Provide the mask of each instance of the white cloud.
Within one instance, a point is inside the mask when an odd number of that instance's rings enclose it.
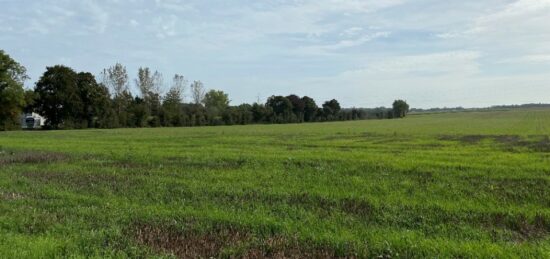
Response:
[[[539,54],[535,55],[529,55],[525,57],[526,60],[532,62],[536,62],[536,63],[540,62],[544,62],[545,63],[550,62],[550,54]]]
[[[178,16],[173,15],[169,15],[171,16],[162,16],[155,18],[153,22],[155,26],[156,34],[157,38],[162,39],[169,37],[176,36],[177,32],[176,26],[179,20]]]
[[[136,20],[135,19],[131,19],[129,22],[130,25],[134,27],[140,26],[139,25],[140,23]]]
[[[360,27],[352,27],[343,31],[340,35],[341,36],[346,37],[350,37],[355,36],[361,32],[364,31],[364,28]]]
[[[392,98],[408,98],[414,106],[451,105],[455,103],[465,105],[481,104],[488,98],[500,103],[512,102],[514,95],[520,100],[537,101],[543,87],[550,85],[550,76],[542,74],[545,70],[550,71],[550,0],[473,0],[451,1],[427,0],[418,1],[404,0],[240,0],[92,0],[74,1],[70,0],[16,1],[2,1],[0,44],[28,67],[32,78],[38,78],[44,67],[56,62],[67,62],[83,70],[94,72],[117,61],[127,64],[129,69],[145,65],[161,70],[164,74],[185,73],[192,78],[214,83],[208,87],[224,87],[236,101],[254,101],[258,93],[268,96],[274,93],[286,94],[293,91],[313,96],[317,99],[336,98],[346,106],[361,106],[388,105]]]
[[[388,32],[374,32],[376,33],[362,35],[362,36],[351,39],[343,39],[335,43],[331,44],[315,45],[311,45],[298,48],[295,52],[298,55],[324,55],[331,54],[337,51],[348,48],[359,46],[379,38],[383,38],[387,37],[392,33]]]
[[[109,19],[109,14],[99,6],[96,2],[89,0],[90,1],[85,1],[86,6],[90,13],[94,21],[94,24],[90,27],[98,33],[104,33],[108,25]]]
[[[353,77],[363,75],[381,77],[392,77],[400,75],[409,74],[416,76],[422,76],[423,74],[428,77],[438,74],[449,74],[472,75],[479,72],[479,65],[478,60],[481,56],[480,52],[470,51],[453,51],[449,52],[434,53],[419,55],[413,55],[399,56],[383,59],[378,61],[370,62],[367,68],[346,72],[341,75],[346,76],[351,75]]]

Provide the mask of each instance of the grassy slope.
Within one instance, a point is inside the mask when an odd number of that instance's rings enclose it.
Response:
[[[418,115],[402,120],[367,121],[293,125],[266,125],[198,128],[130,129],[41,132],[0,132],[0,257],[23,255],[30,257],[67,255],[107,257],[160,255],[173,253],[181,255],[291,255],[301,250],[303,256],[329,256],[336,255],[424,257],[428,256],[523,257],[550,257],[550,143],[546,140],[550,132],[550,110],[515,110],[511,111]]]

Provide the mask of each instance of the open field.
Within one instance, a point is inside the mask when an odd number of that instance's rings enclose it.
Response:
[[[453,113],[411,116],[402,120],[382,120],[293,125],[264,125],[221,127],[95,130],[38,132],[0,132],[0,258],[23,256],[30,257],[145,257],[149,256],[210,257],[242,256],[307,257],[355,256],[360,257],[500,257],[549,258],[550,252],[550,110],[514,110],[510,111]]]

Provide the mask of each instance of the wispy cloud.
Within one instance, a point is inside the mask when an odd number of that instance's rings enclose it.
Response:
[[[116,62],[125,63],[131,72],[144,64],[167,74],[182,73],[192,79],[201,79],[210,87],[228,91],[235,103],[256,100],[256,96],[293,92],[310,95],[320,100],[334,96],[346,106],[369,106],[386,104],[398,97],[409,98],[414,106],[439,106],[463,103],[467,105],[485,104],[488,95],[498,103],[512,102],[515,95],[519,101],[550,101],[546,94],[550,79],[550,0],[474,0],[452,1],[426,0],[237,0],[233,1],[215,0],[85,0],[81,1],[63,0],[25,1],[3,0],[0,15],[0,45],[27,67],[33,79],[37,79],[47,65],[64,62],[78,69],[97,73],[104,67]]]

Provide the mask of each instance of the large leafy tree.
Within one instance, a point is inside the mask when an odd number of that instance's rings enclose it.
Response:
[[[275,118],[277,122],[287,122],[288,118],[289,118],[293,108],[292,104],[289,99],[283,96],[272,96],[267,99],[266,107],[267,107],[271,108],[274,114],[277,118]]]
[[[395,100],[393,104],[393,114],[395,118],[404,118],[407,114],[409,111],[409,105],[403,100]]]
[[[209,109],[215,109],[219,111],[219,112],[223,112],[229,105],[230,100],[229,99],[228,94],[227,94],[222,91],[218,90],[210,90],[205,94],[204,99],[204,103],[206,108]]]
[[[304,113],[305,105],[304,101],[298,96],[293,94],[286,97],[291,103],[293,108],[292,109],[292,110],[296,117],[299,122],[302,122],[304,119]]]
[[[127,70],[125,66],[117,62],[115,65],[105,69],[101,72],[101,76],[102,84],[106,86],[110,90],[113,97],[112,102],[113,111],[115,118],[112,126],[117,127],[122,127],[131,126],[129,110],[133,99],[132,95],[129,89],[129,78]]]
[[[17,119],[25,105],[25,95],[23,87],[24,80],[28,79],[25,67],[24,67],[14,60],[2,50],[0,50],[0,130],[5,130],[16,124]]]
[[[304,106],[304,121],[309,122],[314,121],[317,114],[318,108],[318,107],[315,101],[311,98],[307,96],[302,97],[302,99]]]
[[[102,84],[98,84],[95,78],[91,73],[86,72],[82,72],[77,75],[77,87],[82,101],[83,113],[84,118],[87,123],[87,127],[106,127],[105,122],[110,109],[110,102],[108,88]]]
[[[70,68],[65,66],[58,65],[51,67],[47,67],[46,71],[35,85],[35,93],[37,94],[36,107],[39,112],[47,118],[46,122],[49,127],[56,129],[63,127],[81,127],[82,119],[84,116],[84,105],[81,98],[78,86],[79,82],[78,74]]]
[[[209,90],[205,95],[203,101],[211,124],[215,125],[224,124],[223,120],[222,115],[228,111],[229,103],[230,101],[228,95],[222,91],[216,90]],[[226,116],[227,118],[232,117],[230,116]],[[226,121],[231,121],[230,119]]]
[[[337,116],[341,109],[341,107],[338,101],[334,99],[327,101],[322,105],[325,116],[329,119],[333,119]]]
[[[271,108],[256,102],[251,107],[252,119],[254,123],[261,123],[266,122],[272,111]]]

